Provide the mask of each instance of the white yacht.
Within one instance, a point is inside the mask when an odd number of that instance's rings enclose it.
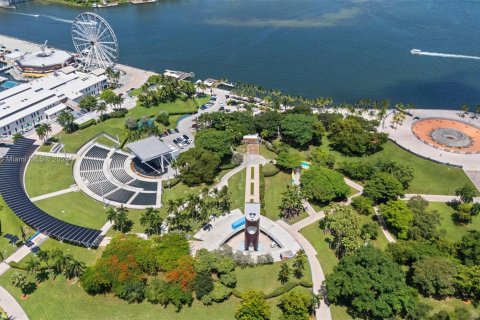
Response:
[[[419,49],[413,49],[409,52],[411,52],[411,54],[415,55],[419,55],[421,52],[421,50]]]

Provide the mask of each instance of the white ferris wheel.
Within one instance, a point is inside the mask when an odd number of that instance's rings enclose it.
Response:
[[[84,58],[86,68],[104,68],[113,67],[118,60],[119,52],[119,48],[117,39],[110,25],[101,17],[94,13],[86,12],[77,16],[74,20],[72,26],[72,39],[77,53]]]

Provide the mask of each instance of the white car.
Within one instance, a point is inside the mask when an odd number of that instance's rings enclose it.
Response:
[[[270,244],[270,248],[275,248],[279,245],[275,242],[271,242]]]

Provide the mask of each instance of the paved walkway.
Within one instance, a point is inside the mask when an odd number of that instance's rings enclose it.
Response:
[[[0,286],[0,305],[5,312],[6,312],[10,319],[15,320],[28,320],[28,318],[26,314],[20,305],[17,301],[4,287]]]
[[[39,156],[44,156],[60,158],[66,158],[72,160],[76,158],[77,156],[76,154],[60,152],[59,153],[45,152],[36,151],[34,155]]]
[[[420,196],[426,200],[430,202],[448,202],[456,200],[459,200],[459,197],[455,196],[441,195],[418,194],[405,194],[402,200],[408,200],[416,196]],[[475,197],[473,200],[474,204],[480,202],[480,197]]]
[[[392,127],[393,112],[388,115],[385,120],[385,128],[379,127],[379,131],[387,132],[390,138],[405,149],[426,158],[446,164],[452,164],[463,167],[466,170],[478,170],[480,161],[480,154],[462,154],[444,151],[425,144],[414,136],[411,129],[412,125],[416,120],[415,118],[420,119],[436,117],[437,118],[446,118],[468,123],[480,128],[480,119],[472,119],[469,115],[463,118],[459,116],[460,112],[453,110],[444,110],[416,109],[411,112],[413,116],[407,116],[402,125],[397,126],[396,128]]]
[[[313,216],[309,216],[309,217],[292,226],[281,220],[276,222],[291,234],[300,245],[303,249],[307,255],[311,271],[313,286],[313,291],[316,295],[319,292],[325,279],[324,274],[318,259],[317,258],[317,253],[314,247],[310,243],[298,230],[299,223],[303,221],[312,217]],[[329,306],[322,300],[319,308],[315,312],[317,320],[331,320],[332,318]],[[318,220],[322,218],[318,214]]]
[[[72,192],[78,191],[81,189],[76,185],[69,188],[46,194],[39,196],[31,198],[29,199],[33,202],[34,202],[49,198],[64,194]]]

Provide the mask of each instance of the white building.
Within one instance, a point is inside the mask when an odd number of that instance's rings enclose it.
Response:
[[[24,133],[32,130],[35,124],[53,121],[59,113],[68,106],[75,105],[79,102],[82,97],[86,95],[96,95],[101,91],[107,87],[107,78],[103,73],[99,72],[87,74],[73,71],[66,68],[49,75],[32,81],[31,82],[18,85],[10,89],[0,92],[0,135],[6,137],[19,132]]]

